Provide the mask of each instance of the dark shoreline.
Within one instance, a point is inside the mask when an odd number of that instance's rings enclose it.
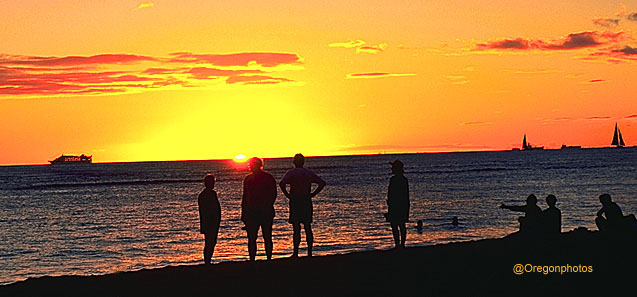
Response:
[[[223,296],[555,296],[607,296],[612,293],[634,294],[634,284],[637,273],[637,235],[611,237],[597,232],[579,230],[561,234],[558,238],[545,241],[533,241],[514,235],[503,238],[454,243],[392,251],[374,251],[296,259],[276,259],[271,262],[259,261],[253,264],[246,262],[225,262],[214,265],[177,266],[96,276],[68,276],[35,278],[0,287],[0,296],[71,296],[189,296],[200,295]],[[593,272],[560,272],[513,274],[514,264],[561,267],[592,267]]]

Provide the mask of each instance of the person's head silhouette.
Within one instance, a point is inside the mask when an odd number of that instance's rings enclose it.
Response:
[[[551,207],[555,207],[557,200],[556,196],[555,196],[551,194],[546,197],[546,201],[550,208]]]
[[[213,189],[215,185],[215,179],[214,175],[210,174],[207,174],[204,178],[204,183],[205,187],[209,189]]]
[[[302,168],[304,165],[305,157],[301,154],[299,153],[294,156],[293,162],[296,168]]]
[[[532,194],[530,195],[528,196],[530,197],[526,197],[526,204],[529,205],[533,205],[537,204],[537,197],[534,197],[536,196]]]
[[[392,165],[392,173],[395,174],[403,174],[404,172],[404,165],[401,160],[396,159],[395,161],[389,163]]]
[[[251,172],[257,172],[261,171],[263,166],[263,162],[260,158],[254,157],[252,158],[251,158],[248,165]]]
[[[533,205],[537,204],[537,197],[533,194],[532,194],[528,196],[526,200],[527,205]]]
[[[610,195],[608,194],[603,194],[599,196],[599,199],[602,205],[607,205],[613,202]]]

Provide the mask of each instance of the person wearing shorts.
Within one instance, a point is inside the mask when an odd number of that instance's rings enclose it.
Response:
[[[313,212],[312,198],[318,194],[325,187],[326,182],[313,172],[303,167],[305,159],[301,153],[294,156],[293,162],[296,167],[288,171],[280,181],[279,185],[283,193],[289,200],[289,223],[293,225],[293,241],[294,249],[292,257],[298,257],[298,252],[301,239],[301,224],[303,224],[305,231],[308,250],[308,256],[312,257],[313,235],[311,227]],[[312,192],[312,184],[318,184],[316,189]],[[291,187],[288,193],[287,187],[288,183]]]

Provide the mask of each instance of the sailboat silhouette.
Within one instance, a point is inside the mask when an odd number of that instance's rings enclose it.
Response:
[[[611,145],[618,147],[624,147],[625,145],[621,132],[618,127],[617,122],[616,124],[613,139]]]
[[[542,150],[544,149],[543,145],[542,147],[538,147],[534,146],[529,142],[527,142],[526,135],[525,133],[524,136],[522,146],[522,150]]]

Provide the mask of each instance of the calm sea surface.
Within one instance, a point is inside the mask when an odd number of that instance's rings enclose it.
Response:
[[[239,218],[242,179],[248,171],[231,161],[187,161],[80,165],[76,166],[30,166],[0,167],[0,285],[43,275],[91,275],[183,264],[200,264],[202,257],[203,239],[199,231],[197,196],[202,189],[202,178],[207,172],[217,175],[217,190],[222,208],[222,223],[213,261],[247,260],[247,241]],[[320,255],[389,248],[393,245],[390,228],[383,218],[388,181],[391,175],[389,161],[399,158],[405,163],[411,191],[411,218],[407,245],[416,246],[503,236],[516,230],[519,213],[498,209],[500,203],[522,203],[528,194],[537,194],[542,208],[546,208],[544,196],[555,193],[562,213],[563,232],[581,226],[594,230],[594,214],[600,207],[597,196],[608,192],[626,213],[637,213],[637,148],[544,151],[389,155],[308,158],[305,165],[325,179],[328,185],[314,200],[315,255]],[[274,225],[274,258],[291,256],[292,230],[287,221],[288,212],[287,199],[279,192],[275,207],[277,213]],[[291,159],[266,159],[265,167],[278,181],[292,165]],[[425,224],[425,232],[417,234],[414,223],[421,218]],[[458,227],[444,225],[457,215],[462,225]],[[265,259],[260,238],[258,259]]]

